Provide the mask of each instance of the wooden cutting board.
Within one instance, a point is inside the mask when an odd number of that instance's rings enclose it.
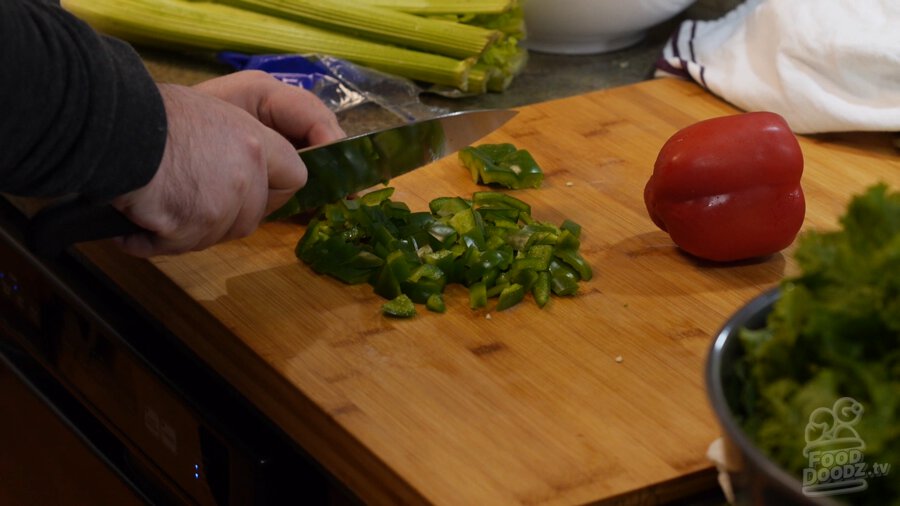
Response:
[[[106,243],[86,245],[80,249],[362,498],[372,503],[507,504],[570,504],[594,501],[656,504],[715,484],[706,449],[720,433],[704,392],[703,370],[711,337],[733,311],[795,269],[788,250],[760,262],[723,266],[700,263],[680,253],[647,216],[641,195],[660,146],[678,129],[699,120],[736,111],[691,83],[666,79],[523,107],[519,115],[484,142],[511,142],[530,151],[547,173],[543,189],[515,192],[532,205],[535,218],[557,223],[568,217],[583,225],[583,252],[596,273],[575,298],[556,298],[542,311],[530,299],[506,312],[468,309],[465,289],[448,289],[446,314],[421,313],[410,321],[384,318],[379,311],[382,302],[367,285],[350,286],[316,275],[294,258],[293,248],[305,229],[294,223],[267,224],[251,237],[193,254],[145,261],[126,258]],[[803,183],[809,205],[804,228],[833,228],[850,197],[880,179],[900,188],[900,162],[887,134],[800,139],[807,163]],[[429,199],[450,195],[468,196],[477,189],[454,156],[394,180],[395,196],[415,210],[425,210]]]

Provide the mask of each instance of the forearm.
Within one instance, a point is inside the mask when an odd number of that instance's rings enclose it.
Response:
[[[41,0],[2,0],[0,6],[0,82],[0,136],[4,146],[0,153],[0,191],[22,195],[55,195],[78,193],[100,198],[111,197],[143,186],[152,178],[161,160],[166,140],[166,115],[159,92],[136,53],[124,43],[100,36],[55,4]]]

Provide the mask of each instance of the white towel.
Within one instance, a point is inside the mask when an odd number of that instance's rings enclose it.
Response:
[[[900,131],[900,0],[748,0],[721,18],[711,21],[684,21],[667,44],[657,65],[657,75],[672,75],[693,79],[713,93],[746,111],[766,110],[782,114],[796,133],[812,133],[846,131]]]

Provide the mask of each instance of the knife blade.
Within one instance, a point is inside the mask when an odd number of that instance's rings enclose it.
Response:
[[[331,143],[299,150],[298,154],[307,166],[308,182],[281,208],[269,218],[281,218],[316,208],[379,184],[426,165],[468,146],[501,126],[517,113],[511,110],[494,109],[457,112],[355,136]]]
[[[269,218],[280,218],[318,207],[387,181],[435,161],[473,143],[501,126],[516,114],[514,110],[493,109],[456,112],[367,133],[324,144],[298,150],[298,154],[307,166],[308,178],[306,185],[297,192],[290,201],[272,214]],[[56,256],[71,244],[137,233],[146,232],[106,202],[99,202],[81,198],[73,198],[49,205],[32,216],[29,224],[28,245],[36,254],[47,257]]]

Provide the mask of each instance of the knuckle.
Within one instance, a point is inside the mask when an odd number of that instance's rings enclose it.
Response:
[[[245,151],[253,166],[257,168],[265,166],[266,154],[265,144],[261,136],[256,134],[251,134],[246,136],[243,142]]]
[[[273,78],[271,75],[261,70],[251,69],[240,71],[243,78],[253,83],[266,83],[270,82]]]

